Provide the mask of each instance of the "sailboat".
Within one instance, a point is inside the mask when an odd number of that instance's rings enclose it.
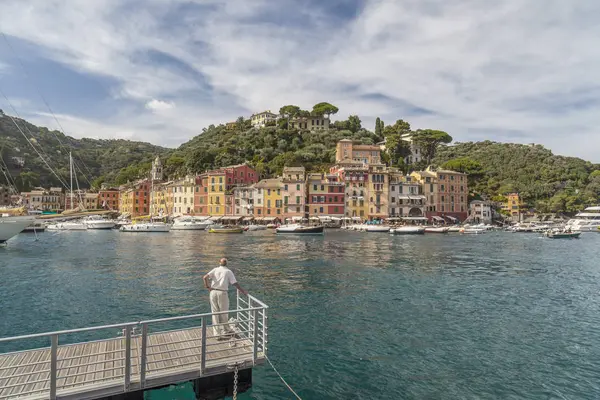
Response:
[[[35,222],[35,217],[28,215],[21,215],[26,213],[24,208],[5,208],[0,210],[1,214],[0,221],[0,245],[21,232],[27,227]]]
[[[87,225],[81,222],[71,222],[67,221],[49,225],[47,227],[48,230],[87,230]],[[69,153],[70,173],[70,198],[71,212],[74,212],[74,208],[73,179],[73,171],[74,173],[73,161],[71,152]]]

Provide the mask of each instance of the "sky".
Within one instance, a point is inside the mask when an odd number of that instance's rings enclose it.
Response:
[[[592,0],[505,0],[498,2],[471,0],[225,0],[1,0],[0,11],[0,89],[10,103],[0,94],[0,108],[10,115],[16,113],[34,123],[58,130],[52,111],[67,134],[75,137],[122,138],[146,141],[173,148],[200,133],[204,127],[293,103],[307,109],[324,100],[339,107],[338,120],[356,113],[371,131],[377,116],[389,124],[402,117],[415,129],[441,129],[459,142],[484,140],[543,144],[558,154],[576,156],[600,163],[599,111],[600,87],[600,2]]]

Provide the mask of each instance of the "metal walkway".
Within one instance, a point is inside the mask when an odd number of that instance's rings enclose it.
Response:
[[[236,332],[235,337],[225,340],[217,340],[209,323],[213,314],[201,314],[31,335],[0,339],[0,343],[15,342],[44,338],[49,339],[50,347],[0,354],[0,399],[95,399],[179,383],[230,372],[233,365],[238,365],[241,370],[264,362],[267,350],[267,306],[252,296],[241,296],[238,292],[236,306],[228,315],[237,321],[228,325]],[[114,331],[121,328],[124,334],[120,337],[71,344],[59,345],[61,337],[100,331]],[[158,330],[160,326],[186,322],[194,326],[175,330]]]

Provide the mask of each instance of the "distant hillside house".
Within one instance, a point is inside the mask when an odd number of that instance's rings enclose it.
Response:
[[[229,131],[234,131],[236,129],[237,125],[237,123],[235,122],[227,122],[225,125],[226,130]]]
[[[412,132],[408,133],[402,134],[401,139],[405,142],[405,146],[409,148],[410,152],[411,153],[404,158],[404,163],[408,165],[422,161],[422,151],[420,147],[415,144],[412,138],[413,134]],[[377,143],[382,152],[386,150],[386,138],[381,142]]]
[[[351,139],[341,139],[336,146],[336,163],[340,163],[346,161],[350,161],[358,163],[362,163],[367,165],[374,164],[381,164],[381,151],[380,146],[374,145],[355,144]]]
[[[251,122],[252,126],[257,127],[265,127],[267,122],[276,121],[278,117],[278,115],[273,113],[269,110],[260,113],[254,114],[250,117]]]
[[[21,157],[11,157],[11,160],[14,166],[19,167],[23,167],[25,164],[25,158]]]
[[[329,119],[323,116],[310,116],[306,117],[295,117],[290,120],[290,128],[304,129],[313,130],[322,130],[329,129]]]

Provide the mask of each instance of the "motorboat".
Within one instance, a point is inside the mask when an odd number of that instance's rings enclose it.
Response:
[[[450,226],[452,227],[448,227],[448,232],[453,233],[457,233],[461,231],[463,229],[459,226]]]
[[[199,221],[198,221],[191,217],[182,217],[175,219],[171,228],[173,230],[205,230],[208,225]]]
[[[46,226],[44,222],[43,221],[35,220],[32,224],[23,229],[22,233],[37,233],[44,232],[46,228]]]
[[[367,225],[365,230],[367,231],[365,232],[378,233],[387,233],[391,230],[390,226],[384,225]]]
[[[425,233],[425,229],[424,227],[412,226],[401,226],[390,230],[391,235],[392,234],[401,235],[420,235]]]
[[[438,227],[432,226],[430,227],[425,227],[425,233],[439,233],[444,234],[449,232],[450,228],[446,227]]]
[[[210,227],[208,232],[210,233],[229,234],[239,234],[244,232],[243,228],[238,226],[222,226],[216,225]]]
[[[250,225],[248,226],[247,227],[247,231],[256,231],[265,230],[268,228],[264,225]]]
[[[171,226],[163,222],[142,222],[140,223],[134,223],[121,226],[120,231],[123,232],[140,232],[138,233],[147,232],[170,232]]]
[[[27,227],[35,222],[35,217],[27,215],[28,216],[13,216],[6,214],[2,214],[2,217],[0,217],[0,243],[3,243],[15,236],[21,232]]]
[[[583,211],[575,215],[575,217],[569,220],[564,228],[574,231],[586,232],[599,231],[600,227],[600,206],[594,206],[592,207],[588,207]]]
[[[575,231],[571,231],[567,230],[561,231],[550,230],[550,231],[545,232],[545,236],[549,238],[556,239],[576,239],[580,237],[581,233],[582,232]]]
[[[95,230],[104,229],[112,229],[116,226],[116,222],[101,217],[97,215],[93,215],[85,218],[81,221],[87,226],[88,229],[97,229]]]
[[[281,226],[275,229],[277,234],[286,234],[315,235],[319,235],[324,233],[324,228],[322,225],[314,226],[305,226],[298,224],[291,224],[287,225]]]
[[[460,231],[461,234],[476,234],[474,235],[486,233],[487,230],[483,228],[467,227],[463,228]]]
[[[68,222],[63,222],[47,225],[46,229],[54,231],[63,231],[61,230],[70,231],[81,231],[86,230],[88,229],[87,225],[81,222],[73,221],[74,222],[66,221]]]

